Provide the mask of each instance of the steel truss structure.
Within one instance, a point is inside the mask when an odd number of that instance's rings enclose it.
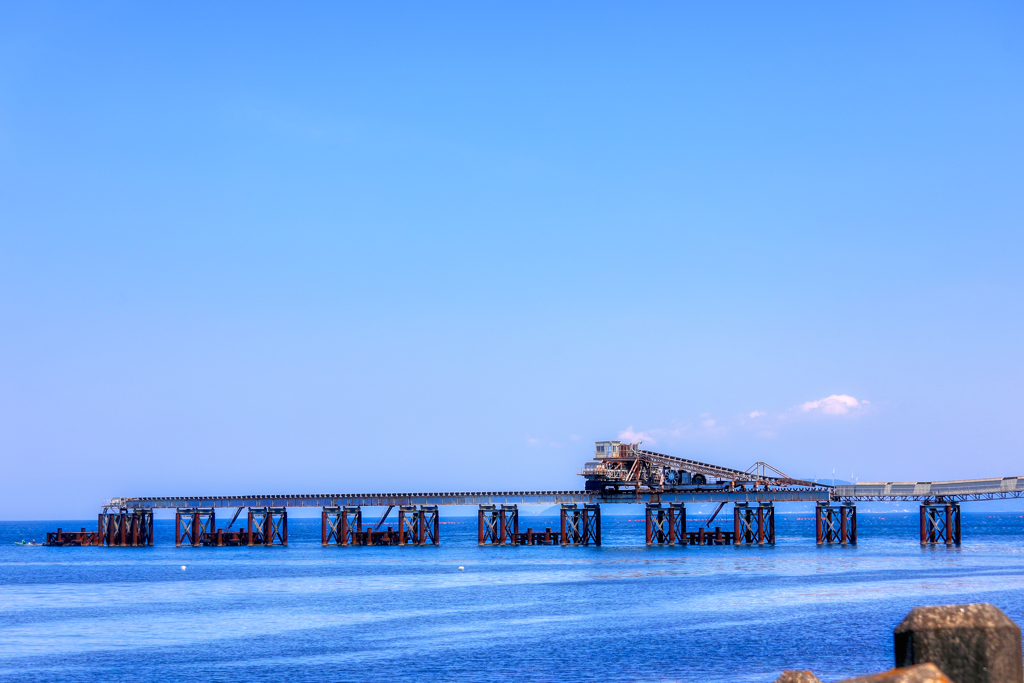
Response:
[[[215,527],[216,512],[214,508],[192,508],[188,509],[177,509],[175,519],[175,546],[189,545],[197,547],[201,545],[204,535],[210,536]]]
[[[108,546],[126,547],[153,546],[153,518],[152,511],[133,509],[121,508],[116,512],[108,512],[100,513],[98,517],[98,526],[104,544]]]
[[[328,506],[323,508],[321,516],[321,545],[356,546],[372,546],[439,545],[440,539],[439,529],[440,521],[437,506],[403,506],[399,508],[397,530],[393,525],[381,529],[390,512],[390,508],[375,526],[371,522],[364,527],[361,506]]]
[[[815,509],[815,525],[816,541],[817,545],[830,544],[837,544],[844,545],[857,543],[857,510],[855,505],[851,503],[844,503],[838,507],[819,502]]]
[[[598,442],[594,460],[578,470],[578,474],[587,478],[587,490],[630,488],[638,494],[641,490],[659,492],[697,490],[714,480],[714,486],[730,490],[743,490],[747,487],[804,487],[816,490],[828,491],[831,487],[791,477],[764,462],[758,462],[745,471],[692,460],[641,449],[639,442],[626,444],[614,442]]]
[[[248,545],[258,545],[271,546],[277,544],[288,545],[288,524],[286,507],[262,507],[260,508],[250,508],[248,512],[248,523],[247,532],[249,536]]]
[[[361,506],[334,506],[322,508],[322,546],[333,544],[343,546],[355,545],[359,544],[359,538],[363,534],[362,515]]]
[[[399,528],[397,545],[439,545],[439,518],[437,506],[422,506],[418,509],[414,506],[401,506],[399,510]]]
[[[575,504],[563,504],[560,509],[560,539],[561,545],[601,545],[601,527],[600,504],[584,504],[582,509]]]
[[[920,539],[921,545],[945,544],[947,546],[959,546],[961,542],[961,519],[959,503],[946,501],[927,502],[920,506]]]
[[[696,531],[687,531],[687,515],[685,505],[678,503],[671,503],[667,509],[656,503],[645,505],[645,538],[647,545],[731,545],[735,539],[735,533],[728,531],[723,532],[720,527],[715,527],[713,531],[700,526]],[[713,521],[714,515],[709,521]]]
[[[755,544],[762,545],[775,543],[775,512],[773,503],[760,503],[756,508],[752,508],[747,504],[737,504],[734,508],[734,544]]]
[[[255,546],[288,545],[287,511],[286,507],[249,508],[246,529],[233,532],[216,527],[216,512],[214,508],[193,508],[177,509],[175,517],[175,546],[182,546]],[[231,525],[238,516],[240,510],[231,521]]]
[[[501,505],[500,507],[492,505],[480,505],[478,509],[478,545],[517,545],[519,540],[519,511],[517,505]]]
[[[666,509],[659,503],[648,503],[645,507],[645,539],[647,545],[678,544],[687,544],[686,521],[686,509],[684,505],[679,503],[673,503]]]

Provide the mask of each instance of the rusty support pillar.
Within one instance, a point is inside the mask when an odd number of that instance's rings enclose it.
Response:
[[[734,544],[739,544],[743,543],[742,534],[742,521],[741,519],[747,506],[747,503],[736,503],[734,506]]]
[[[175,523],[175,546],[189,545],[197,547],[204,543],[208,544],[212,542],[215,530],[215,513],[213,508],[180,508],[176,510]],[[108,529],[111,520],[114,516],[108,516]],[[147,520],[147,527],[151,520]],[[151,511],[147,511],[150,516]]]
[[[920,532],[922,545],[928,545],[943,544],[951,547],[961,545],[961,523],[960,506],[957,502],[943,501],[934,501],[921,503],[920,514],[921,527]]]
[[[496,540],[494,537],[494,517],[495,505],[478,505],[478,545],[482,546],[488,543],[494,544]]]
[[[951,513],[951,505],[947,504],[945,506],[945,543],[948,547],[952,545],[952,536]]]
[[[762,528],[760,532],[761,539],[763,539],[762,544],[765,543],[772,545],[776,544],[775,515],[774,503],[770,502],[761,502],[759,505],[759,524]]]
[[[247,540],[247,545],[258,545],[271,546],[277,544],[288,545],[287,507],[256,507],[249,509]]]
[[[822,510],[823,504],[819,501],[815,507],[815,525],[816,545],[823,545],[822,522]]]
[[[670,512],[666,516],[666,511],[659,503],[648,503],[645,508],[646,536],[646,544],[651,545],[655,543],[660,545],[667,543],[672,535],[670,527],[673,520]]]
[[[648,503],[645,507],[645,542],[647,546],[652,545],[652,506],[660,509],[660,504],[656,504]]]
[[[493,505],[478,505],[478,545],[503,545],[505,542],[504,532],[505,528],[502,517],[504,513],[500,511]]]
[[[511,543],[516,544],[519,537],[519,513],[517,504],[503,504],[501,507],[500,522],[501,526],[500,537],[500,544],[505,545]]]
[[[578,510],[576,504],[562,504],[560,510],[560,539],[561,545],[565,546],[570,544],[570,533],[575,540],[576,536],[575,529],[575,524],[578,517]]]
[[[346,534],[346,516],[343,512],[342,508],[337,506],[327,506],[322,509],[322,521],[321,536],[322,546],[326,546],[331,544],[340,545],[344,545]]]
[[[407,520],[414,529],[416,524],[415,513],[415,506],[400,506],[398,516],[398,546],[405,546],[406,528]],[[413,532],[412,536],[414,544],[417,536]],[[410,520],[406,517],[411,513],[412,517]]]
[[[670,503],[670,518],[672,539],[669,542],[683,545],[688,545],[687,526],[687,515],[684,503]]]
[[[563,504],[560,511],[561,515],[561,545],[601,545],[601,530],[600,505],[587,503],[581,509],[575,504]]]
[[[439,545],[439,510],[437,505],[421,505],[419,509],[418,516],[420,526],[419,535],[419,545],[425,545],[430,544],[435,546]]]
[[[192,537],[191,539],[193,547],[198,547],[200,543],[200,539],[201,533],[198,509],[193,509],[191,517]]]
[[[851,502],[847,501],[836,507],[829,502],[817,502],[815,510],[816,539],[817,545],[831,545],[836,544],[845,545],[857,543],[857,529],[856,506]]]
[[[657,539],[658,544],[666,543],[660,538],[660,528],[662,528],[662,517],[665,513],[660,503],[648,503],[644,508],[644,539],[648,546],[653,544],[655,539]]]
[[[344,506],[341,511],[341,529],[342,533],[340,543],[342,545],[357,545],[361,542],[362,534],[362,518],[360,506]]]

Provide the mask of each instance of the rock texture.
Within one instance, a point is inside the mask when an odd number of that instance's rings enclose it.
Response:
[[[914,608],[894,631],[896,667],[905,667],[930,661],[956,683],[1024,683],[1024,665],[1020,628],[998,608],[989,604],[969,604]]]
[[[845,679],[838,683],[953,683],[935,664],[927,663],[908,667],[894,669],[881,673],[868,676],[862,676]]]
[[[807,670],[800,671],[794,670],[785,670],[775,681],[775,683],[823,683],[811,671]]]

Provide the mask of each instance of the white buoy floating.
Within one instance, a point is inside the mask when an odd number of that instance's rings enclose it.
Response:
[[[181,568],[182,571],[185,571],[186,570],[186,566],[184,565],[182,565]]]
[[[459,566],[458,569],[458,571],[464,571],[464,566]]]

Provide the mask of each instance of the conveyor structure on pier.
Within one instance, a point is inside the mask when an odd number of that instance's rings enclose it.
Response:
[[[322,541],[324,545],[438,545],[440,506],[477,506],[481,545],[601,545],[601,505],[644,504],[647,544],[692,545],[774,544],[775,540],[775,503],[815,503],[815,540],[822,545],[857,543],[857,501],[915,501],[920,503],[921,544],[960,545],[960,502],[1024,497],[1024,477],[918,482],[877,482],[835,486],[794,478],[761,461],[744,471],[641,449],[640,443],[596,442],[594,459],[577,472],[587,481],[583,490],[259,494],[119,497],[108,499],[99,515],[97,532],[57,532],[48,534],[48,545],[79,545],[136,546],[153,544],[153,510],[175,509],[176,544],[193,546],[288,545],[287,508],[322,507]],[[519,505],[560,506],[560,529],[519,529]],[[717,503],[718,507],[703,528],[686,529],[686,504]],[[732,504],[732,531],[710,526],[726,504]],[[376,524],[363,518],[364,507],[387,507],[387,511]],[[218,527],[216,509],[237,508],[226,528]],[[244,509],[248,508],[245,529],[231,530]],[[394,508],[398,508],[397,527],[383,525]]]

